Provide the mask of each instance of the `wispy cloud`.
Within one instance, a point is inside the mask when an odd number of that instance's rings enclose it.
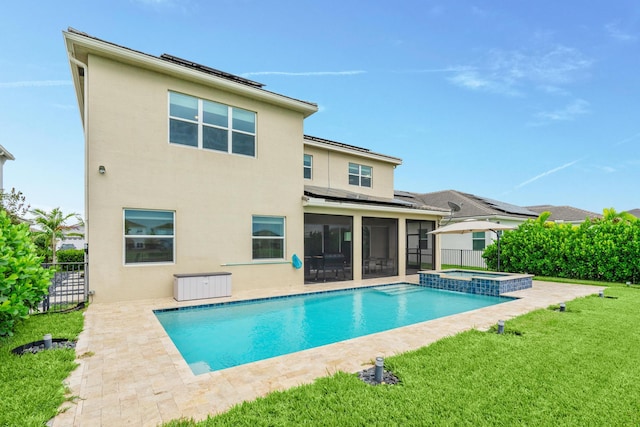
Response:
[[[4,82],[0,82],[0,88],[11,88],[34,87],[64,86],[71,85],[73,81],[69,80],[42,80],[40,81],[26,81]]]
[[[517,96],[521,94],[511,83],[485,75],[482,73],[475,70],[466,70],[457,72],[451,77],[448,80],[457,86],[472,90],[501,94],[511,96]]]
[[[548,94],[555,95],[563,96],[567,96],[571,93],[570,92],[558,86],[552,85],[541,85],[537,87],[539,90]]]
[[[616,172],[616,169],[612,167],[608,166],[602,166],[596,165],[595,167],[600,170],[601,170],[606,173],[611,173]]]
[[[536,117],[544,121],[569,121],[573,120],[577,117],[586,114],[590,112],[589,108],[590,103],[582,99],[576,99],[571,103],[562,108],[553,111],[541,112],[536,114]]]
[[[567,168],[572,166],[580,161],[582,159],[578,159],[547,171],[540,174],[534,177],[515,186],[514,189],[518,189],[523,187],[536,181],[542,178],[553,174]]]
[[[466,66],[457,66],[453,67],[436,68],[416,69],[409,69],[397,70],[393,71],[394,73],[407,74],[411,74],[413,73],[417,74],[424,73],[444,73],[459,72],[472,71],[476,69],[474,67]]]
[[[508,95],[521,94],[520,87],[532,83],[539,87],[549,87],[572,83],[589,69],[593,61],[576,49],[561,45],[555,45],[544,50],[534,51],[507,51],[496,49],[490,51],[482,65],[475,67],[470,71],[469,67],[461,68],[449,80],[456,85],[473,90],[481,90]]]
[[[173,0],[134,0],[135,2],[148,5],[157,6],[167,5],[171,5],[173,4]]]
[[[613,144],[613,146],[618,146],[629,143],[630,142],[639,138],[640,138],[640,132],[637,133],[631,136],[621,140]]]
[[[271,71],[264,71],[250,72],[241,74],[242,77],[258,76],[271,75],[294,76],[346,76],[364,74],[368,72],[361,70],[347,70],[345,71],[321,71],[299,72]]]
[[[634,42],[638,40],[638,35],[632,33],[626,32],[619,28],[619,24],[615,22],[612,22],[605,25],[605,31],[612,39],[623,42]]]

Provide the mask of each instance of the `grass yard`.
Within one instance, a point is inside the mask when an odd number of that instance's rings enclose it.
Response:
[[[11,353],[12,349],[31,342],[42,340],[45,334],[51,333],[54,338],[76,339],[82,328],[83,323],[82,312],[77,311],[64,314],[47,314],[33,316],[18,326],[14,336],[0,340],[0,426],[41,426],[57,414],[58,409],[65,399],[65,389],[62,383],[76,366],[74,349],[58,349],[17,356]]]
[[[254,401],[238,405],[227,412],[199,423],[187,420],[175,420],[166,426],[196,426],[368,425],[640,425],[640,295],[640,288],[612,284],[605,294],[607,298],[589,297],[569,302],[565,313],[549,309],[536,311],[506,322],[505,335],[473,330],[439,341],[421,349],[385,359],[385,365],[402,380],[400,385],[370,386],[359,380],[355,374],[339,373],[331,377],[318,379],[315,383],[272,394]]]
[[[562,313],[553,309],[539,310],[506,322],[505,333],[470,331],[441,340],[421,349],[385,359],[385,365],[401,379],[401,384],[370,386],[359,380],[356,374],[341,373],[298,387],[238,405],[227,412],[198,423],[188,420],[176,420],[165,425],[170,427],[187,426],[377,425],[640,425],[640,291],[639,286],[609,285],[605,299],[595,296],[567,302],[567,311]],[[14,337],[0,340],[0,426],[41,426],[54,416],[65,399],[64,380],[75,367],[75,355],[73,350],[54,350],[19,357],[10,353],[12,348],[40,339],[48,332],[56,338],[76,339],[82,328],[82,312],[34,316],[20,325]]]

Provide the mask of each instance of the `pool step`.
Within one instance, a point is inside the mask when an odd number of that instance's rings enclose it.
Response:
[[[378,287],[372,288],[379,292],[385,294],[389,296],[393,296],[413,293],[425,290],[421,287],[417,286],[385,286],[383,287]]]

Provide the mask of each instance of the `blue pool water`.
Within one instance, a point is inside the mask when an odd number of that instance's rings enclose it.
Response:
[[[307,294],[284,297],[154,311],[156,316],[182,355],[196,375],[337,342],[504,302],[512,298],[469,294],[427,288],[422,286],[402,283],[372,287]]]

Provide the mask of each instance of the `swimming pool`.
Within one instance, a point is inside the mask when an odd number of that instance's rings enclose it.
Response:
[[[402,283],[379,286],[322,292],[273,298],[158,310],[153,312],[195,375],[244,364],[413,324],[508,301],[513,298],[467,294],[428,288],[418,285]]]

